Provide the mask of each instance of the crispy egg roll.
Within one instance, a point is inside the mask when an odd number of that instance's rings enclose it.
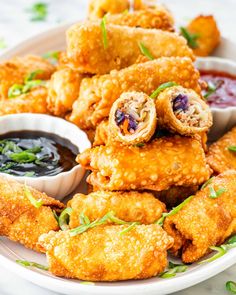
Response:
[[[48,95],[47,102],[48,108],[54,115],[59,116],[64,116],[67,112],[71,110],[74,102],[78,97],[79,95],[80,83],[84,76],[77,72],[67,67],[63,67],[65,68],[60,69],[53,74],[49,83]]]
[[[170,12],[165,9],[165,8],[161,6],[158,6],[154,8],[149,8],[145,9],[122,13],[116,14],[108,14],[106,15],[106,19],[107,23],[109,23],[117,25],[133,27],[139,27],[149,29],[160,29],[165,31],[169,31],[173,32],[174,30],[174,26],[173,28],[174,23],[173,18],[170,13]]]
[[[101,218],[110,211],[114,212],[115,216],[127,222],[133,222],[137,221],[146,224],[152,224],[161,217],[162,213],[166,211],[164,203],[163,203],[154,197],[153,194],[145,192],[117,192],[99,191],[90,193],[89,195],[77,194],[68,202],[67,206],[72,208],[72,212],[70,216],[70,222],[69,224],[70,228],[74,228],[80,225],[79,214],[83,213],[92,221],[96,220],[97,218]]]
[[[221,173],[227,170],[232,169],[236,170],[236,127],[235,127],[230,131],[228,132],[221,138],[216,142],[211,145],[209,149],[209,153],[207,155],[207,161],[208,163],[214,171],[216,173]]]
[[[123,234],[120,234],[123,230],[127,229],[129,225],[121,225],[99,226],[76,236],[70,236],[70,231],[52,232],[42,235],[39,239],[39,243],[46,252],[49,264],[49,270],[57,276],[61,276],[69,278],[74,278],[91,281],[116,281],[134,279],[142,279],[155,276],[164,271],[167,264],[167,250],[173,245],[173,239],[167,235],[163,229],[157,225],[154,224],[150,225],[138,225]]]
[[[8,114],[29,113],[41,113],[46,114],[50,113],[48,109],[47,108],[47,97],[48,93],[47,88],[41,86],[33,89],[29,92],[21,95],[16,98],[10,98],[6,100],[0,101],[0,116],[6,115]]]
[[[140,92],[124,92],[114,103],[111,109],[109,117],[109,131],[111,135],[114,140],[119,141],[125,144],[135,144],[143,142],[148,142],[151,138],[156,130],[157,122],[157,117],[155,104],[154,100],[144,93]]]
[[[187,89],[180,86],[172,86],[174,87],[167,88],[157,96],[156,100],[156,109],[158,120],[158,124],[162,127],[167,129],[172,132],[181,134],[182,135],[192,135],[194,134],[208,131],[212,124],[212,116],[210,108],[206,103],[196,92],[191,89]]]
[[[95,131],[94,141],[93,142],[93,146],[101,145],[105,145],[108,142],[109,138],[109,121],[106,119],[105,119],[98,125]]]
[[[61,202],[49,197],[44,193],[42,193],[32,188],[28,187],[27,188],[30,192],[33,198],[37,201],[42,200],[42,204],[38,209],[33,205],[27,196],[24,185],[21,184],[11,179],[4,177],[0,177],[0,235],[5,236],[14,241],[21,243],[26,247],[37,251],[41,251],[37,244],[38,239],[41,234],[47,233],[51,230],[59,230],[58,224],[53,214],[53,210],[61,210],[64,206]]]
[[[230,170],[212,179],[212,180],[205,188],[200,190],[180,211],[173,215],[166,218],[164,224],[165,231],[174,238],[174,245],[171,250],[174,255],[181,256],[181,259],[186,263],[191,263],[196,261],[209,252],[209,247],[220,245],[232,234],[236,233],[236,196],[235,192],[236,188],[236,171]]]
[[[15,84],[22,84],[27,75],[37,70],[42,70],[42,72],[37,73],[36,77],[37,79],[46,80],[50,79],[51,75],[55,71],[55,67],[46,60],[38,56],[30,55],[20,57],[15,57],[1,64],[0,65],[0,99],[8,99],[8,92],[9,88]]]
[[[110,24],[106,24],[106,39],[107,47],[104,43],[104,36],[102,32],[102,28],[100,22],[87,22],[75,24],[67,30],[67,55],[70,66],[82,73],[101,74],[105,74],[114,69],[120,70],[134,64],[142,53],[140,47],[141,43],[148,49],[153,58],[177,56],[180,57],[188,57],[194,60],[194,56],[185,39],[181,36],[175,33],[160,30],[152,29],[135,28]]]
[[[187,58],[171,57],[173,58],[162,58],[140,64],[136,64],[128,68],[118,71],[114,70],[110,74],[82,79],[79,98],[75,102],[69,120],[83,129],[93,129],[104,119],[108,117],[111,108],[113,104],[120,96],[123,92],[132,91],[138,91],[143,92],[149,95],[159,86],[163,83],[172,81],[184,87],[193,89],[199,94],[201,90],[199,84],[199,72],[195,69],[191,60]]]
[[[195,138],[174,136],[172,137],[164,137],[156,139],[148,143],[141,147],[137,146],[127,146],[120,144],[116,144],[105,146],[99,146],[89,149],[77,156],[77,161],[84,167],[92,171],[87,180],[91,184],[101,190],[129,190],[148,189],[158,191],[166,190],[172,186],[184,186],[199,185],[208,179],[210,175],[210,169],[206,162],[205,155],[200,141]]]

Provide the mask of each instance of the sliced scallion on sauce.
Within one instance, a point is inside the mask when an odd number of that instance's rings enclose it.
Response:
[[[24,260],[16,260],[17,263],[25,267],[35,267],[42,270],[46,270],[50,269],[48,267],[38,263],[34,262],[32,262]]]
[[[104,49],[107,49],[108,47],[108,39],[106,25],[106,17],[105,15],[102,19],[101,23],[102,37]]]
[[[167,88],[175,86],[179,85],[178,84],[174,82],[167,82],[162,84],[149,96],[154,99],[163,91]]]
[[[139,48],[142,54],[148,58],[148,59],[153,60],[154,60],[154,59],[153,55],[152,55],[147,47],[141,42],[139,42]]]
[[[38,209],[39,208],[43,205],[43,200],[41,199],[38,200],[34,198],[33,194],[32,194],[27,185],[24,185],[24,192],[26,197],[28,198],[30,202],[34,207]]]
[[[205,99],[206,99],[217,90],[217,86],[216,86],[211,82],[206,83],[208,84],[207,90],[205,94],[203,95]]]
[[[226,284],[226,290],[232,293],[232,294],[236,294],[236,282],[232,281],[227,281]]]
[[[180,27],[180,31],[182,36],[186,39],[189,46],[190,47],[193,49],[197,48],[198,46],[197,39],[200,37],[199,34],[190,33],[187,29],[188,28],[182,27]]]

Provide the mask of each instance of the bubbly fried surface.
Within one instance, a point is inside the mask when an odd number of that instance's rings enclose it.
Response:
[[[95,76],[91,78],[84,78],[81,84],[79,97],[73,105],[72,115],[68,119],[83,129],[95,128],[104,118],[108,117],[113,102],[125,91],[140,91],[150,95],[157,87],[166,82],[172,81],[184,87],[193,89],[199,94],[201,90],[199,84],[199,72],[195,69],[191,59],[188,58],[172,57],[170,58],[162,58],[140,64],[136,64],[123,70],[118,71],[114,70],[109,74],[101,76]]]
[[[117,1],[111,0],[90,0],[89,3],[88,11],[88,15],[89,19],[94,19],[101,18],[107,14],[108,13],[113,14],[122,13],[130,8],[130,4],[129,0],[115,0]]]
[[[43,204],[39,209],[33,206],[25,194],[24,185],[5,177],[0,177],[0,235],[6,236],[11,240],[19,242],[25,246],[34,250],[41,251],[37,245],[38,238],[41,234],[49,232],[51,230],[58,230],[59,228],[56,220],[53,215],[52,209],[60,209],[64,207],[64,205],[55,199],[49,197],[44,193],[42,193],[32,188],[28,187],[34,198],[36,200],[42,199]]]
[[[83,73],[100,74],[105,74],[114,69],[118,70],[129,66],[135,63],[138,58],[142,53],[139,47],[141,41],[150,52],[154,58],[177,56],[194,58],[192,50],[188,47],[185,39],[177,34],[160,30],[127,27],[110,24],[106,24],[107,44],[107,48],[104,44],[104,33],[103,35],[100,22],[87,22],[75,24],[67,30],[67,54],[68,60],[72,67]]]
[[[21,95],[16,98],[9,98],[6,100],[0,101],[0,116],[9,114],[26,113],[42,113],[46,114],[50,112],[48,111],[47,106],[47,97],[48,93],[47,88],[41,86],[33,89],[28,93],[24,94]]]
[[[157,199],[150,193],[144,192],[145,193],[133,192],[118,192],[96,191],[88,195],[78,194],[75,195],[72,200],[69,201],[67,206],[72,208],[72,212],[70,216],[70,228],[74,228],[80,225],[79,216],[82,212],[89,217],[90,221],[94,221],[98,218],[102,218],[104,215],[110,211],[114,212],[115,216],[125,221],[130,222],[138,221],[145,224],[149,224],[153,223],[160,218],[162,214],[165,210],[165,205]]]
[[[75,71],[67,67],[64,68],[60,69],[53,74],[49,83],[48,95],[47,102],[48,108],[54,115],[59,116],[63,116],[72,109],[73,102],[78,98],[81,80],[82,80],[84,76]]]
[[[205,155],[200,142],[196,138],[174,136],[172,137],[164,137],[156,139],[151,142],[146,144],[142,147],[132,146],[124,146],[117,144],[106,146],[100,146],[89,149],[77,156],[77,161],[87,169],[92,170],[92,174],[89,175],[87,181],[94,186],[102,190],[114,190],[147,189],[159,191],[165,190],[172,186],[188,186],[201,184],[208,179],[210,175],[210,171],[209,167],[206,163]]]
[[[207,155],[207,162],[216,173],[221,173],[225,171],[231,169],[235,169],[236,171],[236,152],[230,151],[228,148],[232,146],[236,146],[236,127],[235,127],[230,131],[228,132],[221,138],[216,142],[211,145],[209,149],[209,153]]]
[[[219,45],[220,41],[220,32],[217,26],[217,24],[213,16],[211,15],[206,16],[200,15],[191,21],[189,25],[187,27],[188,31],[192,34],[196,34],[198,35],[197,42],[197,47],[193,49],[194,54],[198,56],[207,56],[211,54],[215,48]]]
[[[38,56],[30,55],[20,57],[16,57],[4,63],[0,64],[0,100],[8,98],[8,92],[9,88],[15,84],[22,84],[27,75],[37,70],[42,70],[42,73],[37,74],[36,78],[39,79],[46,80],[50,79],[51,75],[55,71],[55,67],[46,60]]]
[[[173,18],[169,12],[161,6],[158,6],[158,7],[146,9],[138,10],[131,12],[116,14],[107,14],[106,19],[107,23],[111,23],[117,25],[133,27],[139,27],[149,29],[160,29],[165,31],[169,31],[173,32],[174,30],[174,26],[173,28],[174,23]]]
[[[94,139],[93,146],[101,145],[105,145],[108,142],[109,138],[109,123],[107,119],[105,119],[98,125],[95,131],[95,135]]]
[[[196,261],[209,252],[209,247],[222,244],[228,236],[236,232],[236,206],[235,208],[236,197],[235,193],[236,187],[236,171],[231,170],[221,174],[213,179],[211,183],[197,193],[190,202],[185,205],[179,212],[174,215],[170,216],[165,219],[164,228],[174,239],[174,245],[171,250],[174,255],[181,255],[182,260],[186,263],[191,263]],[[226,190],[216,198],[211,198],[211,188],[213,188],[216,192],[223,188]]]
[[[163,271],[167,264],[167,251],[172,245],[173,240],[164,232],[160,226],[154,225],[137,225],[131,230],[121,235],[120,232],[128,227],[128,225],[103,226],[99,226],[77,236],[71,237],[69,231],[53,232],[41,236],[39,240],[39,245],[46,251],[49,263],[49,268],[52,273],[58,276],[63,276],[69,278],[75,278],[83,280],[96,281],[113,281],[133,279],[141,279],[155,276]]]

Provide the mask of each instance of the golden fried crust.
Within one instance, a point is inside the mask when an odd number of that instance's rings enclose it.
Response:
[[[105,119],[98,125],[95,131],[95,135],[94,139],[93,146],[101,145],[105,145],[108,141],[109,135],[109,124],[108,120]]]
[[[236,153],[227,149],[231,146],[236,146],[236,127],[234,127],[231,131],[227,133],[221,138],[210,146],[208,155],[207,156],[207,162],[216,173],[221,173],[225,171],[231,169],[235,169],[236,171]]]
[[[175,256],[180,254],[182,259],[185,263],[191,263],[196,261],[209,252],[209,247],[222,244],[228,236],[236,232],[236,209],[235,205],[236,175],[236,171],[231,170],[217,176],[213,180],[207,187],[199,191],[190,202],[185,205],[179,212],[172,216],[167,217],[164,224],[164,229],[174,238],[175,242],[171,250]],[[214,199],[210,197],[210,187],[213,187],[216,192],[220,189],[224,188],[226,191]]]
[[[211,15],[206,16],[200,15],[191,21],[187,28],[190,33],[198,35],[197,42],[198,45],[197,48],[193,49],[194,54],[198,56],[207,56],[211,54],[215,48],[219,45],[220,41],[220,32],[217,26],[217,24],[213,16]]]
[[[106,19],[107,23],[111,23],[117,25],[133,27],[139,27],[149,29],[160,29],[165,31],[169,31],[173,32],[174,31],[173,24],[174,24],[173,19],[171,15],[167,10],[160,6],[159,6],[154,9],[148,9],[138,10],[131,12],[116,14],[107,14]]]
[[[199,94],[201,90],[199,84],[199,72],[195,69],[191,60],[187,58],[171,57],[173,58],[162,58],[140,64],[136,64],[128,68],[118,71],[113,71],[109,74],[101,76],[95,76],[91,78],[84,78],[81,84],[79,97],[73,105],[72,113],[69,120],[83,129],[95,128],[104,118],[108,117],[112,105],[115,100],[119,98],[122,93],[128,91],[138,91],[143,92],[149,95],[159,86],[163,83],[172,81],[184,87],[193,89]]]
[[[174,136],[172,137],[163,137],[146,144],[142,147],[132,146],[124,146],[117,144],[106,146],[99,146],[88,150],[77,156],[77,161],[87,169],[92,170],[92,174],[89,175],[87,181],[94,186],[102,190],[114,190],[147,189],[159,191],[165,190],[174,185],[179,186],[188,186],[201,184],[208,179],[210,175],[210,171],[209,167],[206,163],[205,155],[200,142],[196,138]]]
[[[37,70],[42,70],[42,73],[37,74],[37,79],[48,80],[51,76],[54,71],[55,71],[55,67],[46,60],[38,56],[30,55],[22,57],[16,57],[4,63],[0,64],[0,100],[8,98],[8,91],[11,86],[15,84],[22,84],[26,76],[30,73]]]
[[[115,0],[117,1],[111,0],[90,0],[89,4],[88,15],[89,19],[94,19],[101,18],[108,13],[113,14],[121,13],[129,9],[130,5],[130,4],[129,0]]]
[[[75,237],[71,237],[69,231],[53,232],[43,235],[39,239],[39,244],[46,251],[49,262],[49,269],[54,275],[93,281],[115,281],[133,279],[143,279],[155,276],[163,271],[167,264],[167,251],[172,245],[173,240],[157,225],[138,225],[131,230],[120,236],[120,232],[129,226],[128,225],[102,226],[97,227]]]
[[[41,86],[33,89],[28,93],[24,94],[21,95],[16,98],[10,98],[6,100],[2,101],[0,101],[0,116],[6,115],[8,114],[29,113],[41,113],[46,114],[50,113],[48,109],[47,108],[47,97],[48,93],[47,88]]]
[[[108,45],[107,48],[104,47],[102,30],[100,22],[87,22],[75,24],[67,30],[67,56],[72,68],[73,67],[82,73],[101,74],[105,74],[114,69],[118,70],[129,66],[135,63],[138,58],[142,54],[139,47],[139,43],[142,42],[148,49],[154,58],[177,56],[194,58],[192,50],[188,47],[185,39],[177,34],[160,30],[152,30],[140,28],[135,28],[110,24],[106,24],[106,29]]]
[[[11,240],[20,242],[26,247],[39,251],[37,244],[38,238],[41,234],[49,232],[51,230],[59,230],[58,225],[53,215],[52,209],[58,210],[63,208],[65,206],[58,201],[32,188],[29,189],[36,200],[42,199],[43,205],[38,209],[32,205],[27,197],[25,196],[24,185],[5,177],[0,177],[0,235],[6,236]]]
[[[80,84],[83,77],[84,76],[69,68],[64,68],[57,71],[53,74],[49,83],[48,95],[47,102],[48,108],[54,115],[59,116],[63,116],[72,109],[72,105],[74,101],[78,98],[79,94]]]
[[[90,221],[93,221],[104,216],[104,215],[110,211],[113,211],[116,217],[117,217],[128,222],[138,221],[145,224],[149,224],[153,223],[160,218],[162,214],[165,210],[165,205],[157,199],[150,193],[144,192],[145,193],[133,192],[112,192],[98,191],[91,193],[88,195],[79,194],[75,195],[71,201],[69,201],[67,206],[72,208],[72,213],[70,217],[70,227],[73,228],[77,227],[80,223],[79,220],[79,216],[82,212],[89,217]]]

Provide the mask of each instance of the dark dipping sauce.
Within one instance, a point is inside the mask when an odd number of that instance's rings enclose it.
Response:
[[[57,135],[43,132],[34,131],[30,131],[11,132],[0,136],[0,172],[1,172],[17,176],[27,176],[31,177],[48,176],[56,175],[62,172],[71,170],[77,163],[75,160],[76,156],[79,152],[78,148],[68,140]]]
[[[224,108],[232,106],[236,106],[236,77],[224,72],[212,71],[201,71],[201,79],[208,83],[212,88],[212,86],[216,88],[211,94],[206,97],[206,100],[211,107],[215,107]],[[203,91],[203,95],[209,94],[209,88],[205,91]]]

